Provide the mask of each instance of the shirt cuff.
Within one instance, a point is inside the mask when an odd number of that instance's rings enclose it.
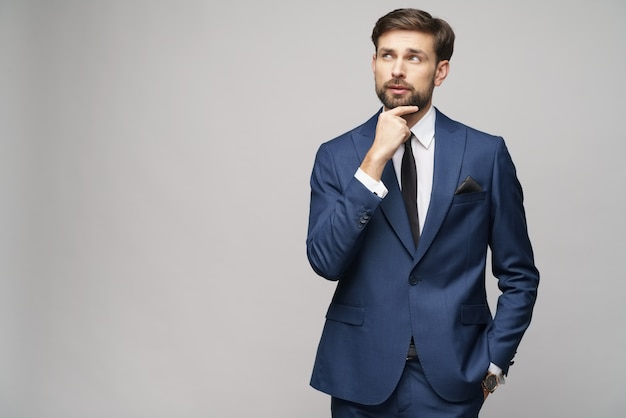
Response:
[[[358,180],[369,190],[373,193],[378,196],[382,199],[387,195],[388,191],[385,185],[381,181],[377,181],[372,178],[362,170],[359,167],[354,176]]]

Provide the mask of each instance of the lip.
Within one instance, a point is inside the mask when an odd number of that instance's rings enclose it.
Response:
[[[409,89],[403,86],[395,85],[391,85],[393,86],[388,86],[387,89],[391,92],[395,94],[401,94],[405,93],[409,91]]]

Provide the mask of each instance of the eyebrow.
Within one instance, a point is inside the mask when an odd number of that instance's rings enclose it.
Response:
[[[405,51],[409,53],[416,54],[427,55],[426,52],[420,49],[414,49],[410,48]]]
[[[419,49],[418,49],[409,48],[404,51],[409,54],[427,55],[423,50]],[[394,49],[390,48],[381,47],[379,50],[379,53],[391,53],[396,52]]]

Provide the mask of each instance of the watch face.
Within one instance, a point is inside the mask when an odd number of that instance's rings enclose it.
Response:
[[[486,389],[490,392],[493,392],[496,388],[498,384],[496,375],[492,374],[490,374],[485,377],[484,381],[484,385]]]

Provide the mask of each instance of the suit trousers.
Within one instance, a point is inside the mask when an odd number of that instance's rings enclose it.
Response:
[[[477,418],[484,401],[482,388],[477,386],[476,395],[467,401],[455,403],[444,400],[432,389],[425,376],[420,361],[412,360],[407,362],[400,380],[395,390],[386,401],[378,405],[363,405],[333,397],[331,399],[332,418]]]

